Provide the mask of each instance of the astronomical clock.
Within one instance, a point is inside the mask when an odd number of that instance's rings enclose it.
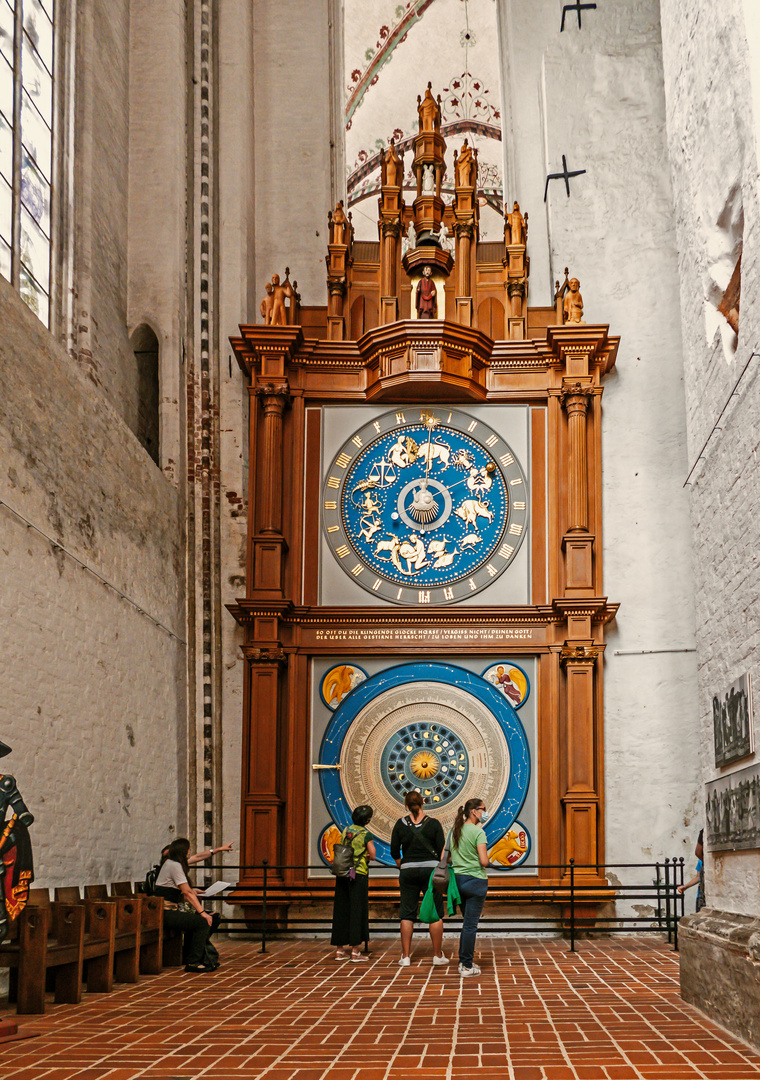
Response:
[[[615,363],[618,342],[606,325],[584,321],[580,288],[566,280],[542,306],[528,304],[527,222],[516,203],[507,199],[503,242],[480,242],[476,161],[468,144],[454,149],[450,180],[439,104],[430,85],[419,101],[419,130],[411,145],[410,173],[393,143],[383,153],[377,241],[358,241],[341,202],[330,215],[325,306],[306,307],[288,273],[272,273],[257,324],[243,325],[231,342],[251,395],[249,439],[250,474],[246,592],[229,609],[244,630],[241,885],[254,898],[265,870],[278,889],[278,918],[285,920],[326,876],[333,844],[357,804],[371,804],[379,867],[371,876],[371,896],[386,896],[393,870],[389,835],[412,789],[446,828],[467,798],[486,801],[492,896],[528,881],[549,902],[562,902],[571,858],[583,882],[603,889],[604,829],[602,687],[605,628],[618,611],[603,592],[601,528],[601,404],[604,376]]]

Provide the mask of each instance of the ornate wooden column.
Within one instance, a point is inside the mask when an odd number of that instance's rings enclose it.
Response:
[[[471,271],[472,257],[472,244],[475,233],[475,227],[472,223],[464,222],[456,222],[454,227],[456,240],[456,254],[455,258],[457,279],[456,286],[456,320],[459,325],[472,326],[472,311],[473,307]]]
[[[565,705],[566,789],[562,799],[565,812],[565,857],[574,860],[579,867],[577,873],[584,876],[596,877],[594,867],[598,858],[598,813],[600,800],[596,767],[595,672],[597,660],[604,648],[593,644],[577,645],[568,640],[560,654],[560,665],[564,671],[566,699]]]
[[[401,228],[398,218],[394,220],[383,220],[381,227],[380,284],[380,321],[382,325],[388,324],[396,321],[398,317],[397,281],[398,247]]]
[[[280,822],[284,802],[281,791],[280,732],[284,670],[288,657],[278,645],[264,648],[245,645],[243,649],[245,662],[243,755],[242,826],[241,860],[244,865],[260,867],[265,859],[270,865],[280,863]],[[246,875],[246,881],[259,881],[263,875],[261,869]],[[270,880],[282,877],[270,873]]]
[[[589,532],[589,479],[587,445],[587,415],[594,391],[590,380],[563,383],[561,401],[567,417],[567,444],[568,448],[567,473],[568,490],[566,531],[562,543],[565,556],[565,596],[590,596],[594,594],[593,556],[595,536]]]
[[[283,461],[283,413],[290,400],[289,388],[286,382],[277,384],[268,382],[254,386],[252,393],[254,399],[262,403],[262,454],[264,465],[258,476],[258,503],[257,512],[259,528],[253,539],[253,589],[259,598],[280,599],[283,595],[282,569],[287,544],[282,533]]]

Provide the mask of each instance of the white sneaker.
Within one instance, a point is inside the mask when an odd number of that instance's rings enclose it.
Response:
[[[411,965],[411,960],[409,956],[402,956],[398,961],[398,965],[402,967],[407,967]]]
[[[463,964],[459,963],[458,972],[462,977],[469,977],[478,976],[481,974],[481,970],[477,965],[473,964],[470,968],[466,968]]]
[[[449,959],[443,954],[439,957],[434,955],[432,961],[433,966],[445,966],[449,964]]]

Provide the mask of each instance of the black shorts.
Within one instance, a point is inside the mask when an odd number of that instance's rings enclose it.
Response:
[[[400,920],[416,921],[420,899],[427,890],[431,875],[435,868],[431,866],[421,866],[413,864],[406,864],[401,867],[399,876],[400,898]],[[443,898],[438,892],[434,893],[436,909],[440,918],[443,918]]]

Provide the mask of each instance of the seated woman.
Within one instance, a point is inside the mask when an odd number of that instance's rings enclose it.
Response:
[[[185,972],[202,972],[215,970],[219,963],[209,964],[203,962],[211,933],[216,930],[220,917],[204,910],[198,897],[188,881],[188,856],[190,845],[187,839],[179,838],[170,843],[166,859],[162,864],[156,880],[155,895],[164,897],[164,927],[183,931],[185,935]]]
[[[420,897],[427,890],[431,875],[442,856],[444,848],[444,835],[440,822],[424,814],[422,795],[414,789],[405,795],[405,804],[409,814],[395,822],[391,838],[391,854],[400,870],[399,880],[400,894],[400,926],[402,954],[398,964],[404,967],[411,965],[410,952],[414,923],[418,913]],[[442,954],[443,921],[443,897],[435,892],[435,903],[439,919],[428,926],[433,947],[433,966],[445,966],[449,960]]]

